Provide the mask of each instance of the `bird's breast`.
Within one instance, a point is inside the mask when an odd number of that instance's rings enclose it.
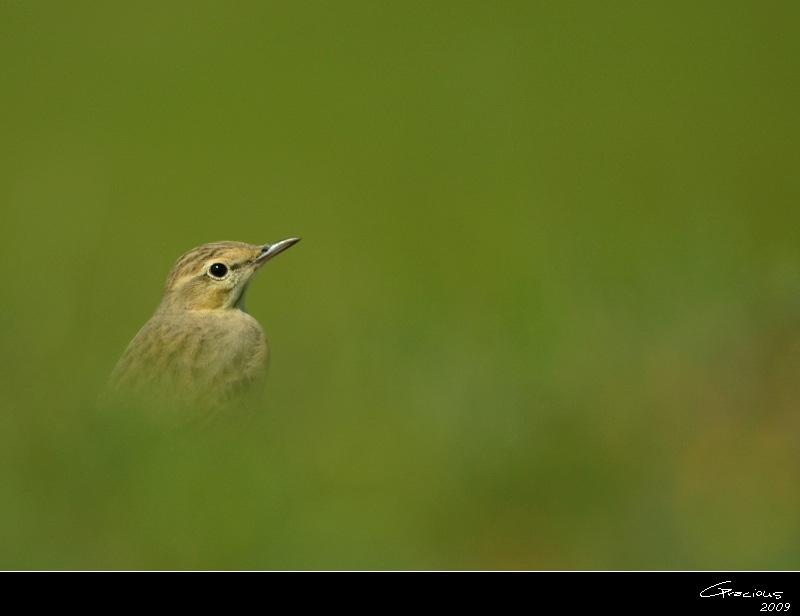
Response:
[[[188,311],[179,315],[157,314],[142,329],[130,344],[115,371],[114,380],[124,389],[135,392],[139,396],[191,406],[215,407],[228,404],[240,397],[250,395],[253,390],[260,391],[266,376],[268,361],[268,349],[266,337],[260,324],[251,316],[238,310],[219,311]]]

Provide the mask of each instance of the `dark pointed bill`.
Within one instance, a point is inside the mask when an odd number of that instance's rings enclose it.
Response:
[[[254,261],[258,265],[260,266],[270,259],[291,246],[300,241],[300,238],[289,238],[274,243],[261,246],[261,252]]]

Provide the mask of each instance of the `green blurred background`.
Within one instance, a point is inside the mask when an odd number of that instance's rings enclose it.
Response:
[[[0,311],[0,569],[779,569],[800,567],[800,4],[793,2],[145,2],[0,3],[0,193],[4,290]],[[123,349],[153,311],[172,262],[195,244],[224,239],[261,243],[294,236],[304,241],[265,268],[251,288],[247,305],[271,338],[272,364],[264,415],[246,435],[220,434],[198,439],[156,434],[124,416],[98,414],[93,401]]]

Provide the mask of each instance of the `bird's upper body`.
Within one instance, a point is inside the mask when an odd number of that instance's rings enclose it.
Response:
[[[259,396],[265,380],[269,355],[266,337],[261,325],[244,308],[244,296],[253,276],[265,262],[300,240],[293,238],[261,246],[229,241],[205,244],[186,253],[175,263],[167,280],[162,298],[154,314],[133,339],[121,357],[111,377],[111,388],[117,398],[125,396],[127,401],[176,410],[198,416],[228,412],[245,412]]]

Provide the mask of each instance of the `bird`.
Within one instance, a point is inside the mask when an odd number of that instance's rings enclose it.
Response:
[[[244,301],[246,292],[254,276],[266,262],[298,242],[301,238],[290,238],[269,244],[255,245],[230,240],[204,244],[186,252],[175,263],[168,276],[161,299],[154,313],[128,345],[111,374],[106,399],[155,411],[181,421],[203,422],[252,414],[260,399],[266,377],[269,355],[267,338],[259,322],[247,312]]]

